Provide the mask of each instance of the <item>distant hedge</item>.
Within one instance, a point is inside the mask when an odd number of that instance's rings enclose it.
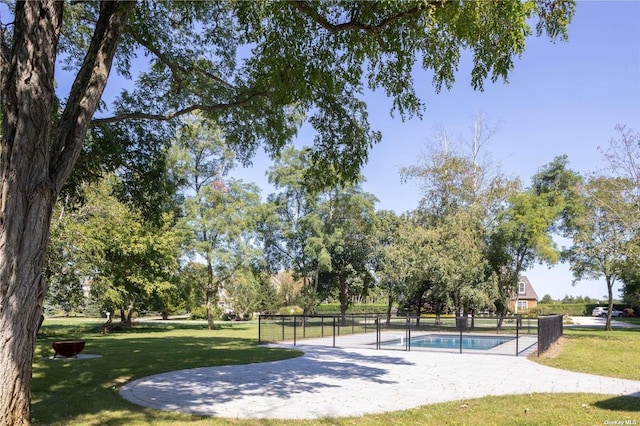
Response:
[[[303,313],[303,309],[298,306],[287,306],[282,308],[276,313],[279,315],[302,315]]]
[[[591,316],[593,309],[597,306],[607,306],[607,303],[576,303],[574,304],[538,304],[535,309],[536,313],[539,315],[544,315],[559,314],[571,316]],[[627,305],[614,304],[615,309],[621,310]]]
[[[355,304],[350,306],[347,310],[347,314],[381,313],[386,313],[387,309],[387,304]],[[315,312],[317,314],[340,314],[340,304],[323,304],[316,307]]]
[[[606,303],[579,303],[569,304],[555,303],[553,304],[539,304],[534,308],[526,312],[531,315],[549,315],[558,314],[572,316],[590,316],[593,310],[597,306],[606,306]],[[375,313],[384,314],[387,310],[387,304],[357,304],[349,306],[346,314],[356,314]],[[317,306],[314,313],[321,315],[334,315],[340,313],[340,304],[335,303],[325,304]],[[291,306],[280,310],[279,314],[289,314]],[[627,305],[614,304],[615,309],[621,310]],[[301,311],[296,310],[295,314],[301,314]]]
[[[592,310],[595,305],[591,304],[579,303],[573,304],[538,304],[535,309],[536,313],[539,315],[550,315],[557,314],[573,316],[579,316],[590,315]]]

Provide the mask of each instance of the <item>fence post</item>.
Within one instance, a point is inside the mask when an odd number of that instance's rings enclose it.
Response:
[[[258,344],[262,343],[261,342],[261,315],[259,315],[259,320],[258,337]]]
[[[337,317],[333,316],[333,348],[337,347],[336,346],[336,318]]]
[[[294,326],[293,324],[293,343],[295,347],[296,345],[297,325],[297,317],[295,314],[293,317]]]
[[[286,340],[285,339],[285,317],[283,314],[282,319],[282,341]]]
[[[519,329],[520,321],[517,321],[516,324],[516,356],[519,356]]]

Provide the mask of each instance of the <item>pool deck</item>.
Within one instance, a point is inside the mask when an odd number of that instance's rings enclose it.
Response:
[[[515,356],[517,351],[520,356],[526,356],[537,350],[537,335],[527,334],[520,334],[516,343],[515,334],[507,333],[498,334],[480,333],[475,334],[467,330],[462,336],[466,338],[473,337],[482,337],[511,338],[514,339],[490,349],[469,349],[463,348],[463,353],[496,354]],[[375,350],[376,344],[376,332],[367,333],[349,334],[335,337],[335,348],[357,348]],[[385,345],[383,343],[406,339],[406,333],[399,331],[384,331],[379,335],[382,345],[380,350],[399,351],[407,350],[405,345],[391,346]],[[324,337],[322,338],[310,338],[298,340],[295,346],[303,345],[307,347],[311,346],[334,347],[334,337]],[[448,348],[420,347],[416,345],[411,345],[409,351],[429,351],[455,353],[461,352],[458,347]],[[432,331],[424,332],[413,332],[410,338],[415,339],[427,335],[434,335],[459,336],[455,331],[439,332]],[[282,345],[294,345],[294,341],[282,341]]]
[[[296,348],[305,352],[304,356],[275,362],[230,366],[201,368],[171,372],[148,377],[127,384],[120,389],[121,396],[134,403],[155,409],[229,418],[312,419],[328,417],[343,417],[403,410],[440,402],[464,400],[490,395],[581,392],[640,397],[640,381],[618,379],[565,371],[540,365],[523,357],[488,354],[439,352],[435,351],[393,351],[358,348],[339,349],[315,345],[306,345]]]

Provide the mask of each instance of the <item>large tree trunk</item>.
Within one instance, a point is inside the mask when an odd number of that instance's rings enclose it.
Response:
[[[348,308],[350,303],[348,285],[347,287],[346,279],[341,270],[338,274],[340,310],[341,322],[342,325],[346,325],[346,312]]]
[[[48,240],[50,219],[56,194],[49,176],[49,155],[48,148],[51,138],[51,123],[54,95],[53,73],[61,13],[61,5],[30,3],[17,3],[15,41],[7,74],[3,74],[3,106],[2,177],[0,215],[0,340],[0,419],[4,425],[30,424],[30,386],[37,329],[46,288],[42,270]]]
[[[215,326],[214,322],[213,309],[213,302],[217,305],[218,299],[218,290],[214,283],[213,265],[211,259],[211,255],[209,252],[207,255],[207,283],[205,291],[206,301],[206,307],[208,330],[214,330]],[[215,301],[212,300],[215,298]]]
[[[614,279],[610,275],[606,274],[605,279],[607,287],[608,295],[608,309],[606,318],[605,327],[604,326],[605,331],[612,331],[611,322],[613,307],[613,289]]]
[[[206,292],[206,306],[207,320],[208,330],[215,330],[214,315],[213,309],[214,310],[213,304],[214,302],[213,300],[217,295],[211,287],[207,287]],[[216,297],[215,302],[218,302]]]
[[[54,112],[54,72],[63,7],[63,2],[42,1],[38,2],[17,2],[15,12],[15,26],[11,51],[3,50],[0,74],[2,93],[2,148],[1,157],[2,177],[0,197],[0,422],[4,425],[22,425],[30,423],[30,386],[37,331],[41,316],[46,287],[42,272],[48,241],[51,216],[57,196],[77,160],[86,133],[105,86],[115,49],[128,15],[120,10],[131,10],[132,6],[106,3],[101,6],[100,18],[89,50],[72,88],[67,105],[56,128],[52,131]]]

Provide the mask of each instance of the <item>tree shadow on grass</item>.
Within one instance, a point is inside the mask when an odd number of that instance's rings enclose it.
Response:
[[[640,412],[640,393],[637,394],[613,397],[608,399],[602,400],[594,404],[597,407],[604,410],[617,411],[627,411]]]
[[[290,399],[299,394],[316,394],[325,389],[338,388],[342,381],[351,380],[362,381],[363,390],[370,383],[391,384],[397,383],[389,374],[386,365],[413,364],[400,356],[376,355],[372,352],[365,355],[358,353],[325,348],[315,348],[303,357],[257,365],[251,364],[177,371],[144,378],[124,386],[120,395],[133,402],[161,410],[187,412],[198,415],[217,416],[226,416],[221,409],[221,404],[239,402],[250,404],[252,397]]]
[[[105,321],[104,319],[98,319],[80,322],[74,322],[72,317],[68,323],[59,322],[53,323],[46,320],[44,325],[38,333],[38,339],[57,339],[78,338],[87,334],[102,335],[136,334],[153,333],[161,333],[173,330],[193,330],[197,331],[208,330],[207,324],[200,321],[195,321],[191,322],[182,320],[178,321],[166,320],[134,321],[133,325],[125,326],[119,329],[103,333]],[[220,330],[247,331],[251,329],[252,325],[248,323],[236,322],[225,322],[217,321],[213,331]],[[112,324],[121,324],[118,320]]]
[[[196,337],[154,334],[87,337],[86,353],[103,355],[97,359],[48,361],[45,357],[36,359],[32,384],[34,424],[69,424],[77,421],[82,423],[91,418],[100,418],[99,424],[125,424],[178,417],[183,421],[191,416],[143,409],[122,398],[118,392],[122,386],[132,381],[165,372],[176,372],[162,383],[150,382],[147,386],[158,386],[158,393],[179,385],[177,392],[167,396],[170,405],[177,395],[181,398],[189,398],[195,388],[201,387],[200,406],[212,406],[244,396],[255,394],[289,398],[301,392],[316,392],[320,389],[336,386],[336,382],[350,378],[361,379],[365,382],[387,382],[385,364],[408,363],[403,358],[385,355],[350,353],[329,348],[315,348],[297,363],[288,363],[282,360],[301,355],[300,351],[285,348],[257,345],[254,340],[229,337]],[[204,373],[195,383],[186,378],[185,369]],[[43,354],[49,349],[46,342],[40,342],[39,352]],[[117,413],[116,418],[104,417],[101,413]],[[220,366],[215,368],[201,368],[207,366]]]
[[[220,337],[205,334],[194,336],[175,335],[178,333],[151,333],[145,334],[140,333],[99,336],[81,336],[86,343],[83,353],[102,355],[94,359],[74,359],[49,361],[48,357],[53,354],[49,339],[38,341],[38,355],[34,363],[32,386],[33,401],[32,405],[35,424],[71,424],[70,419],[96,415],[100,412],[139,412],[140,408],[122,399],[117,390],[126,382],[158,373],[197,367],[263,362],[278,360],[301,355],[300,351],[282,348],[259,347],[255,339],[243,339],[230,336]]]

